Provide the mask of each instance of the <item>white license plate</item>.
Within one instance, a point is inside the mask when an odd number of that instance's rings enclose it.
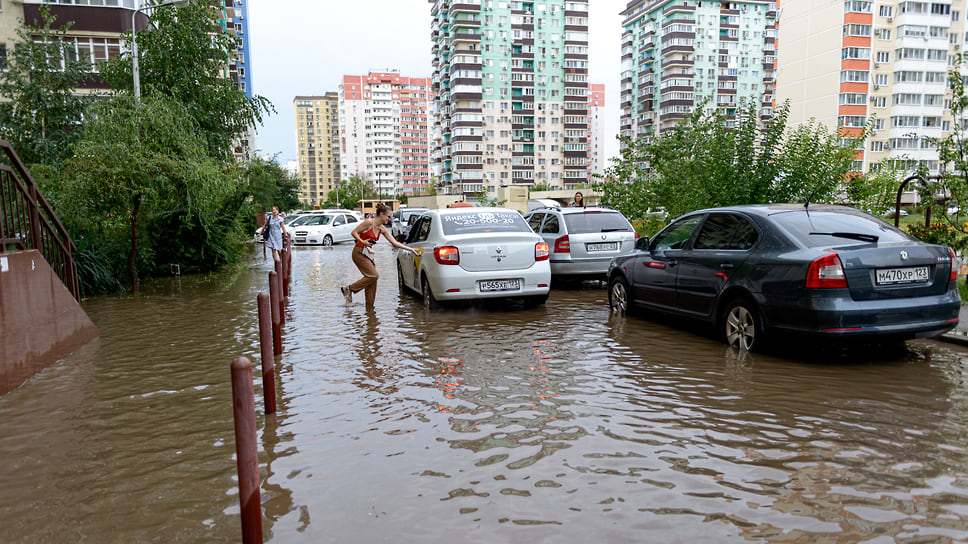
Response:
[[[876,271],[876,283],[879,285],[924,282],[928,281],[928,266],[921,266],[921,267],[882,269]]]
[[[589,252],[614,251],[618,249],[618,242],[604,242],[602,243],[590,243],[586,244],[586,250]]]
[[[479,287],[482,292],[505,291],[516,290],[520,290],[520,281],[516,279],[511,279],[507,280],[501,280],[479,281]]]

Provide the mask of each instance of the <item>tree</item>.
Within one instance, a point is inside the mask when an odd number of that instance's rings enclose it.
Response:
[[[348,178],[340,181],[338,190],[328,192],[327,199],[323,204],[323,207],[338,207],[348,209],[354,209],[358,207],[360,200],[375,198],[375,193],[371,184],[355,173]]]
[[[736,108],[734,127],[723,108],[707,109],[704,104],[698,105],[694,113],[670,131],[651,137],[641,136],[635,140],[624,139],[622,154],[606,171],[605,178],[612,180],[602,183],[603,203],[614,206],[631,218],[643,219],[650,209],[663,208],[674,217],[696,209],[728,205],[795,201],[828,202],[842,198],[846,174],[851,170],[858,143],[864,141],[866,130],[858,136],[841,136],[812,121],[787,132],[788,103],[776,108],[766,122],[760,119],[757,103],[751,101]]]
[[[242,176],[248,189],[253,222],[255,214],[269,210],[273,206],[277,206],[282,210],[289,210],[299,208],[301,204],[298,197],[299,179],[291,174],[274,159],[258,158],[248,161],[242,165]]]
[[[227,75],[227,64],[233,53],[232,39],[219,24],[209,3],[197,2],[181,8],[166,6],[155,9],[152,16],[153,29],[137,32],[141,89],[144,97],[164,96],[173,98],[184,105],[206,142],[209,154],[216,157],[227,158],[232,156],[232,140],[252,127],[262,122],[263,115],[275,112],[267,98],[259,96],[249,99]],[[130,51],[110,60],[100,71],[102,77],[116,90],[132,91],[133,85]],[[124,36],[130,40],[130,32]]]
[[[76,95],[75,91],[89,75],[90,65],[77,59],[72,46],[65,44],[65,37],[72,24],[57,25],[55,16],[51,14],[49,6],[42,4],[39,8],[40,19],[33,23],[23,22],[16,32],[19,42],[9,55],[9,63],[0,74],[0,95],[9,101],[0,102],[0,137],[12,143],[24,163],[55,166],[70,154],[70,145],[80,137],[79,122],[88,101],[87,97]]]
[[[76,153],[66,164],[59,203],[72,215],[82,218],[80,227],[91,235],[121,239],[121,228],[128,231],[127,271],[134,294],[139,290],[140,269],[154,270],[156,256],[161,255],[164,263],[177,262],[208,269],[232,260],[233,245],[227,241],[238,229],[235,224],[245,195],[238,180],[239,173],[206,155],[206,142],[195,126],[188,111],[179,102],[163,97],[146,97],[141,102],[122,97],[115,100],[94,103],[89,110],[83,138],[75,146]]]

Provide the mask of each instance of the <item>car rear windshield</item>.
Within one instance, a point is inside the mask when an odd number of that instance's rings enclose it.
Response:
[[[563,214],[568,234],[574,234],[628,231],[633,230],[630,224],[622,214],[615,212],[586,211],[582,213],[573,213]]]
[[[443,234],[450,235],[491,232],[533,232],[518,212],[505,210],[500,211],[476,210],[458,213],[441,215]]]
[[[771,219],[777,223],[793,237],[808,247],[823,247],[827,246],[871,243],[870,240],[856,239],[857,236],[875,236],[879,243],[900,242],[912,241],[914,238],[881,220],[862,212],[846,210],[838,211],[816,211],[790,210],[772,214]]]

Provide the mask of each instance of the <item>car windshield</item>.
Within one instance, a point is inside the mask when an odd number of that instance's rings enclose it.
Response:
[[[532,232],[530,228],[519,213],[515,211],[505,210],[492,211],[488,210],[476,210],[452,214],[442,214],[441,219],[443,232],[447,235],[493,232]]]
[[[833,245],[844,245],[854,243],[870,243],[872,236],[881,243],[914,241],[914,238],[881,220],[858,211],[843,210],[839,211],[818,211],[790,210],[772,214],[771,218],[793,237],[808,247],[821,247]]]
[[[630,224],[620,213],[614,212],[586,211],[582,213],[571,213],[563,214],[568,234],[574,234],[626,231],[633,231]]]

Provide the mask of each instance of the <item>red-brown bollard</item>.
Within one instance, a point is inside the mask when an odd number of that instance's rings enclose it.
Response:
[[[244,357],[238,357],[231,363],[231,371],[234,417],[241,513],[243,544],[259,544],[263,542],[262,535],[261,502],[259,484],[260,479],[258,459],[257,441],[251,361]]]
[[[280,287],[277,272],[269,272],[270,302],[273,337],[274,354],[278,355],[282,354],[281,324],[280,319],[281,310],[278,302],[281,298],[280,293]]]
[[[282,256],[282,280],[283,296],[288,299],[289,293],[289,286],[290,264],[289,253],[290,255],[290,249],[286,248]]]
[[[281,260],[275,262],[275,266],[276,280],[279,284],[279,296],[277,299],[280,311],[280,316],[279,321],[280,325],[285,325],[285,319],[284,313],[285,303],[285,294],[283,288],[283,272],[282,263]]]
[[[276,396],[274,372],[274,357],[272,343],[272,321],[269,295],[264,292],[260,292],[257,297],[262,374],[265,410],[266,415],[276,413]]]

